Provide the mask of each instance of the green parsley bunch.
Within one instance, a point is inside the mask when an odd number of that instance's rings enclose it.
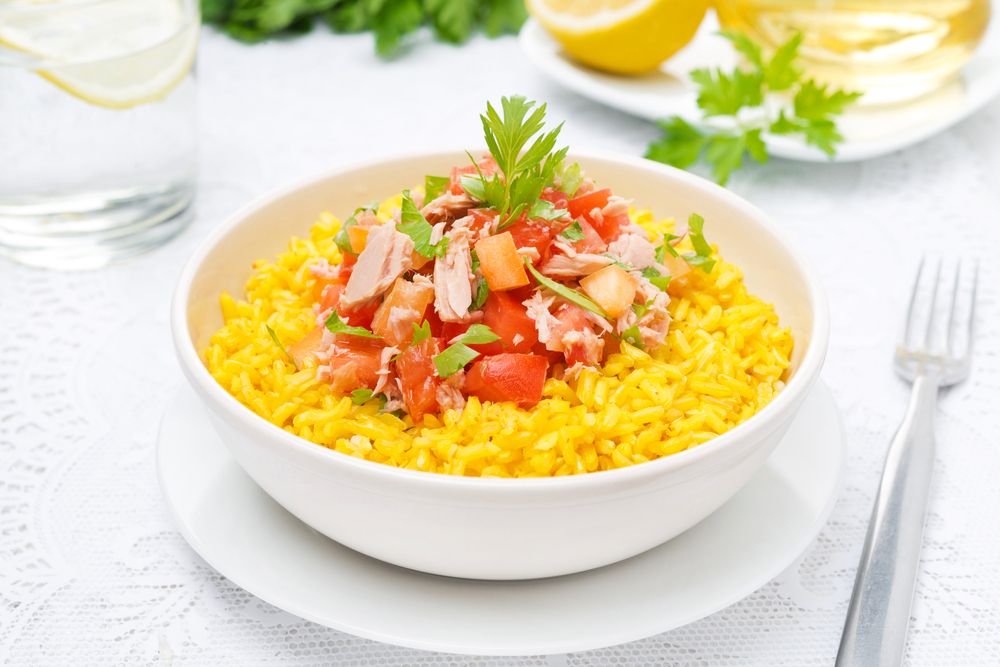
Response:
[[[835,154],[837,144],[844,140],[833,119],[860,97],[861,93],[832,89],[811,79],[805,79],[796,62],[802,37],[797,35],[778,48],[770,58],[765,58],[761,47],[742,33],[722,32],[749,65],[749,69],[737,68],[730,72],[705,68],[691,70],[689,77],[697,88],[697,104],[703,113],[702,122],[694,124],[676,115],[658,122],[664,135],[647,146],[647,158],[685,169],[702,159],[709,164],[717,181],[723,185],[732,173],[742,165],[745,155],[761,164],[769,160],[764,135],[801,135],[807,144],[815,146],[831,157]],[[783,97],[791,102],[781,104]]]
[[[403,38],[424,25],[429,25],[438,39],[452,43],[462,43],[478,28],[490,36],[517,32],[527,17],[523,0],[201,0],[203,22],[219,26],[228,34],[243,41],[254,42],[278,33],[291,34],[308,32],[317,20],[325,21],[335,32],[352,33],[370,31],[374,33],[376,49],[380,55],[389,55],[397,51]]]

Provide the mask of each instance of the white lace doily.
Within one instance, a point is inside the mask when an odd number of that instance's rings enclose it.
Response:
[[[815,260],[830,292],[835,330],[824,377],[836,394],[848,430],[848,481],[829,523],[800,563],[742,602],[687,627],[631,644],[580,654],[521,659],[434,655],[366,641],[298,619],[255,599],[204,565],[173,529],[156,485],[153,440],[163,406],[181,382],[168,337],[168,305],[176,274],[193,247],[219,220],[256,194],[336,163],[393,151],[480,144],[477,116],[485,100],[516,92],[549,101],[552,117],[569,120],[563,136],[575,148],[640,154],[655,128],[559,89],[531,68],[512,39],[476,39],[466,48],[422,44],[400,61],[379,62],[367,36],[333,38],[320,31],[302,39],[247,46],[207,33],[199,61],[202,172],[196,222],[188,232],[158,251],[101,272],[74,274],[47,273],[0,263],[0,661],[15,665],[151,664],[170,665],[340,664],[345,665],[830,665],[834,657],[883,454],[904,407],[907,389],[889,370],[893,340],[916,261],[926,251],[949,251],[984,259],[978,347],[971,380],[943,395],[938,426],[938,460],[908,649],[910,665],[1000,665],[1000,307],[995,262],[1000,250],[1000,101],[952,130],[905,152],[860,164],[808,165],[778,161],[737,174],[730,187],[766,209]]]

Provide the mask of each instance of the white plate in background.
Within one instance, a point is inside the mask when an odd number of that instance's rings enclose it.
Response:
[[[429,575],[389,565],[344,547],[306,526],[270,498],[243,472],[217,437],[198,399],[186,386],[167,407],[158,437],[158,467],[161,488],[180,532],[199,555],[224,576],[266,602],[305,619],[361,637],[419,649],[469,654],[526,655],[561,653],[605,647],[657,634],[690,623],[735,603],[773,579],[801,556],[825,523],[840,489],[844,458],[843,434],[837,409],[829,390],[820,380],[806,400],[784,439],[761,469],[739,493],[704,521],[667,543],[626,561],[580,574],[526,581],[478,581]]]
[[[676,114],[690,120],[701,118],[687,74],[692,69],[705,66],[732,68],[737,60],[727,41],[714,34],[719,28],[714,16],[709,15],[691,44],[665,63],[660,71],[637,77],[625,77],[599,72],[576,63],[563,54],[561,48],[535,20],[529,20],[521,30],[520,43],[528,58],[551,79],[581,95],[631,114],[653,120]],[[849,162],[872,158],[905,148],[944,130],[978,110],[1000,93],[1000,29],[990,27],[973,58],[954,81],[935,92],[907,103],[883,107],[853,107],[836,121],[845,137],[832,161]],[[792,137],[768,135],[767,142],[771,155],[800,161],[823,162],[830,160],[820,150]]]

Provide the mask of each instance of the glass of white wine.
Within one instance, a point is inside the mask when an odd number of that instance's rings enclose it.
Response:
[[[990,14],[989,0],[717,0],[716,7],[723,27],[741,31],[768,47],[774,48],[801,32],[800,59],[810,75],[840,87],[864,92],[863,104],[883,104],[908,100],[935,90],[952,78],[971,57],[986,31]]]
[[[0,0],[0,255],[41,267],[64,269],[95,268],[155,246],[172,237],[188,223],[194,190],[196,146],[194,63],[199,33],[198,0]]]

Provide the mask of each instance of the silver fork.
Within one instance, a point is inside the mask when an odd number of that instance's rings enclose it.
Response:
[[[934,461],[934,416],[939,388],[955,385],[969,376],[979,263],[973,264],[971,286],[963,263],[956,264],[950,287],[942,277],[943,262],[939,260],[929,272],[933,277],[929,295],[923,285],[928,262],[922,260],[911,295],[903,337],[895,353],[894,370],[913,385],[910,401],[902,422],[890,444],[859,566],[836,662],[837,667],[897,667],[902,661],[922,541],[923,526]],[[960,302],[968,303],[965,316]]]

